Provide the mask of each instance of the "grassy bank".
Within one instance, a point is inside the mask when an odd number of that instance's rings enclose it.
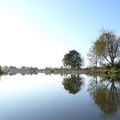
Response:
[[[0,75],[6,74],[4,72],[4,71],[0,69]]]
[[[94,68],[88,70],[88,74],[99,74],[112,75],[119,75],[120,73],[120,69],[113,68],[109,69],[102,69],[104,68],[100,69],[92,69]]]

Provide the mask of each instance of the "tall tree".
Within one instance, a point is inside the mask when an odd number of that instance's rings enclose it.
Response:
[[[89,61],[91,66],[94,66],[95,65],[97,69],[97,65],[98,63],[99,57],[96,53],[95,44],[93,44],[89,50],[88,55],[87,53],[88,59]]]
[[[63,63],[65,67],[69,67],[73,69],[78,69],[82,66],[83,62],[83,59],[81,57],[80,52],[79,54],[76,50],[72,50],[70,51],[68,52],[70,53],[65,54],[63,59]]]
[[[119,56],[120,58],[120,38],[116,36],[113,32],[109,32],[109,31],[107,32],[102,32],[100,35],[100,36],[95,43],[96,54],[102,59],[105,60],[110,64],[111,64],[112,67],[114,67],[115,63],[115,58],[116,60]]]

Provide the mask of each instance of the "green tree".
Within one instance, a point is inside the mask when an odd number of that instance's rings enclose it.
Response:
[[[65,54],[63,59],[63,63],[65,67],[69,67],[73,69],[80,69],[80,67],[81,67],[83,63],[83,59],[81,57],[80,52],[79,54],[76,50],[73,50],[69,51],[69,53]]]
[[[116,60],[119,56],[120,58],[120,38],[116,36],[113,32],[109,32],[109,31],[107,32],[102,32],[100,35],[100,36],[94,44],[95,44],[96,54],[100,58],[103,60],[106,60],[113,68],[115,64],[115,58]]]

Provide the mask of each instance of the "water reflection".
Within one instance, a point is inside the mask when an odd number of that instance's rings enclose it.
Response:
[[[103,120],[103,117],[105,117],[110,120],[119,120],[120,116],[120,81],[119,83],[120,79],[119,77],[111,77],[107,76],[97,77],[99,76],[90,77],[83,75],[68,75],[64,76],[56,75],[47,75],[43,74],[35,75],[29,76],[31,75],[22,76],[18,74],[15,76],[3,76],[1,77],[0,86],[0,98],[1,96],[0,103],[0,120],[9,120],[28,119],[53,120],[89,120]],[[101,112],[102,110],[102,115],[104,115],[105,116],[101,116]],[[76,95],[71,95],[71,94],[75,94]],[[79,93],[80,91],[80,94],[76,94]],[[63,88],[64,85],[64,90]]]
[[[69,75],[71,76],[66,76],[68,77],[64,78],[62,84],[64,85],[64,89],[68,91],[70,92],[68,93],[74,94],[78,93],[81,89],[81,87],[83,84],[83,78],[79,75]]]
[[[89,89],[90,94],[93,98],[98,107],[103,111],[101,112],[105,113],[107,115],[113,115],[119,110],[120,106],[120,78],[118,77],[112,77],[106,76],[108,77],[103,76],[105,77],[101,77],[99,78],[98,76],[94,76],[96,77],[93,77],[89,85],[88,91]]]

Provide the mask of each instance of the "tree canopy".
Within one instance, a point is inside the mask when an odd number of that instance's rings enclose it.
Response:
[[[116,36],[113,32],[108,31],[106,32],[102,32],[97,40],[94,42],[92,50],[96,56],[100,59],[104,61],[105,60],[112,66],[110,67],[114,67],[115,63],[115,60],[120,57],[120,38]],[[92,58],[95,59],[95,57]]]
[[[73,69],[78,69],[82,66],[83,62],[83,59],[81,57],[80,52],[79,54],[76,50],[72,50],[70,51],[68,52],[70,53],[65,54],[63,59],[63,63],[65,67],[69,67]]]

